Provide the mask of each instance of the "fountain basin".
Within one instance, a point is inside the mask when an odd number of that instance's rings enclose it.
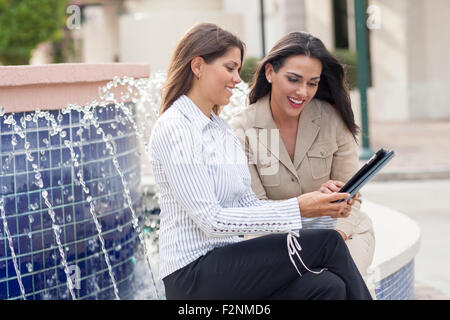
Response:
[[[0,67],[0,105],[5,113],[0,119],[0,195],[3,199],[4,212],[10,235],[8,239],[4,224],[0,228],[0,299],[53,299],[72,299],[69,291],[61,253],[57,244],[54,227],[56,223],[70,276],[75,286],[74,292],[77,299],[115,299],[113,282],[92,214],[91,202],[101,228],[101,233],[120,299],[132,297],[133,293],[132,287],[135,255],[137,251],[137,235],[132,223],[131,208],[136,212],[140,198],[140,163],[136,133],[120,109],[114,104],[90,109],[98,126],[84,122],[84,112],[80,110],[62,111],[69,104],[91,106],[94,99],[99,100],[99,89],[115,77],[149,78],[150,66],[143,64],[120,64],[59,64],[53,65]],[[48,198],[55,216],[54,223],[42,195],[45,189],[48,194]],[[20,290],[19,279],[10,247],[11,240],[25,295]],[[64,140],[70,140],[78,160],[77,167]],[[130,101],[125,105],[131,110],[132,118],[136,119],[135,105]],[[47,113],[49,117],[35,117],[37,108]],[[109,153],[104,135],[114,147],[114,154]],[[55,134],[51,119],[55,120],[61,131]],[[128,190],[132,205],[128,202],[124,190]],[[81,171],[87,193],[78,175]],[[113,92],[120,96],[120,88],[112,88]],[[41,184],[37,183],[36,173],[40,173]],[[16,126],[11,124],[11,119],[15,120]],[[99,134],[99,127],[104,134]]]
[[[373,222],[376,241],[376,247],[373,261],[367,272],[366,280],[367,286],[375,293],[377,300],[410,300],[414,299],[414,260],[420,248],[421,235],[421,231],[416,222],[411,219],[405,214],[379,204],[364,200],[360,208],[369,215]]]

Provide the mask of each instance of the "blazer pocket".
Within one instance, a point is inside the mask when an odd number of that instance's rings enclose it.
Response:
[[[307,156],[310,166],[313,179],[319,179],[329,175],[331,171],[331,166],[333,154],[337,149],[337,146],[330,144],[323,144],[314,146],[307,152]]]
[[[281,185],[280,180],[281,182],[279,168],[279,164],[278,160],[274,161],[261,161],[258,168],[259,173],[262,183],[264,187],[278,187]]]

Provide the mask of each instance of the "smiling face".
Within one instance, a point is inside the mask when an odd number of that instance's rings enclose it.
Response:
[[[304,108],[313,98],[317,91],[322,69],[322,65],[320,60],[303,55],[297,55],[287,58],[281,68],[276,73],[269,62],[266,66],[266,78],[272,84],[270,101],[272,112],[276,118],[298,117]]]
[[[232,90],[236,84],[240,83],[241,79],[239,74],[239,70],[241,66],[241,52],[239,48],[233,47],[228,50],[224,55],[207,64],[203,64],[200,73],[201,78],[198,82],[201,88],[201,90],[205,98],[210,104],[223,106],[228,104],[232,95]]]

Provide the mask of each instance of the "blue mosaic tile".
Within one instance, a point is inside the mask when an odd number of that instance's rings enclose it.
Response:
[[[414,297],[414,259],[407,264],[403,267],[394,273],[390,275],[384,279],[375,284],[375,293],[378,300],[412,300]]]

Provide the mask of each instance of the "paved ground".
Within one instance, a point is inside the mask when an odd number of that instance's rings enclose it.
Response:
[[[418,288],[417,296],[429,297],[434,290],[425,290],[426,285],[442,292],[441,294],[435,293],[435,297],[446,295],[450,300],[450,276],[448,272],[450,268],[450,221],[450,180],[445,180],[419,180],[372,182],[366,185],[361,192],[364,198],[396,210],[405,214],[415,221],[421,229],[421,241],[419,251],[415,258],[415,278],[421,284]]]
[[[450,296],[447,295],[433,287],[430,286],[422,283],[418,281],[416,281],[415,286],[415,290],[414,294],[415,296],[414,300],[450,300]]]
[[[380,173],[379,177],[384,178],[379,180],[386,180],[422,179],[426,178],[439,179],[445,178],[450,179],[450,120],[448,121],[426,121],[396,122],[374,122],[370,123],[369,131],[372,150],[375,151],[381,148],[393,149],[396,153],[395,158]]]
[[[422,231],[421,246],[415,261],[416,288],[415,293],[416,299],[450,299],[450,276],[448,272],[450,266],[450,121],[428,121],[424,122],[415,121],[411,122],[387,122],[370,124],[371,149],[375,151],[382,147],[395,150],[396,156],[387,167],[380,172],[378,179],[365,186],[361,192],[366,199],[395,209],[407,215],[417,222]]]

